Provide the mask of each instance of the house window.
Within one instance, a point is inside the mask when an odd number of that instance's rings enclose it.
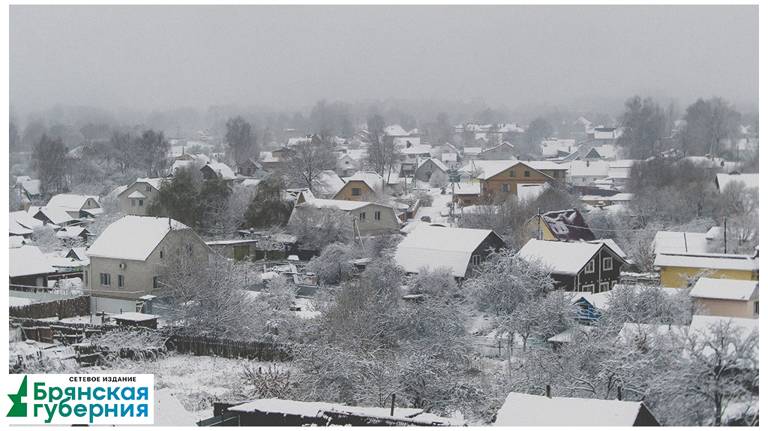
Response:
[[[610,282],[600,282],[599,287],[600,285],[600,292],[606,292],[610,290],[609,283]]]
[[[510,185],[506,183],[505,183],[503,184],[502,185],[502,192],[506,193],[510,192]]]
[[[131,205],[135,207],[136,205],[136,201],[135,199],[131,199]]]
[[[103,286],[110,286],[111,284],[111,275],[108,273],[100,273],[100,284]]]
[[[524,170],[524,177],[530,177],[530,171],[526,170],[525,172]]]
[[[602,259],[603,266],[603,270],[612,270],[613,268],[612,263],[613,265],[613,259],[610,257],[606,257]]]
[[[586,266],[585,273],[594,273],[595,267],[594,260],[591,260]]]
[[[352,196],[360,196],[361,194],[361,189],[359,188],[352,188],[351,191]]]
[[[474,266],[479,266],[482,262],[482,256],[478,254],[476,254],[471,256],[471,264]]]
[[[188,256],[191,256],[193,252],[193,248],[191,244],[187,244],[186,247],[186,251]]]
[[[121,274],[119,274],[118,277],[118,286],[119,288],[123,288],[124,286],[124,281],[125,279],[123,275]]]
[[[374,215],[374,219],[377,221],[381,220],[381,212],[379,211],[375,211]]]
[[[586,284],[582,286],[581,291],[583,292],[587,292],[594,293],[594,284]]]
[[[139,202],[139,206],[143,206],[143,199],[140,199]]]
[[[759,315],[759,301],[755,301],[754,304],[754,313],[755,315]]]
[[[514,169],[510,169],[509,174],[510,177],[515,177],[516,175]]]
[[[154,276],[152,280],[153,282],[153,289],[157,289],[159,285],[158,281],[158,277],[156,276]]]
[[[149,192],[151,191],[151,186],[147,185],[146,187],[146,191]]]
[[[361,212],[360,214],[359,212],[359,220],[361,221],[365,221],[366,219],[366,214],[365,212]]]

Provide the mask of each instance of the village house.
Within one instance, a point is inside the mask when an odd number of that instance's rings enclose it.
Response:
[[[169,175],[174,175],[181,169],[191,169],[197,166],[201,166],[206,164],[211,160],[209,156],[205,154],[197,154],[183,153],[175,158],[169,170]]]
[[[504,142],[491,148],[485,149],[478,154],[477,159],[482,160],[516,160],[514,146],[508,142]]]
[[[593,398],[577,398],[553,397],[548,394],[544,395],[534,395],[522,393],[512,392],[507,397],[504,403],[497,413],[494,426],[518,426],[533,427],[538,426],[561,427],[598,427],[602,426],[617,427],[642,426],[660,426],[659,422],[642,401],[609,400]]]
[[[759,290],[758,281],[721,279],[703,277],[698,279],[689,293],[694,300],[696,308],[696,314],[740,318],[759,318]]]
[[[257,178],[261,178],[265,177],[268,173],[259,161],[249,158],[237,164],[237,174],[247,177]]]
[[[335,195],[332,199],[340,200],[363,201],[375,201],[383,194],[384,182],[381,176],[374,172],[369,172],[359,171],[352,176],[345,179],[345,184]]]
[[[715,183],[718,191],[722,192],[730,183],[742,183],[745,188],[753,188],[757,189],[759,185],[759,174],[755,173],[751,174],[742,174],[736,171],[727,174],[721,173],[716,175]]]
[[[622,266],[628,264],[622,256],[624,251],[617,250],[609,243],[597,241],[591,242],[572,242],[550,241],[531,239],[518,251],[518,256],[527,261],[540,264],[549,270],[556,287],[565,291],[588,292],[596,293],[609,291],[618,283]]]
[[[313,211],[320,211],[331,209],[343,211],[349,215],[350,227],[354,233],[363,236],[396,233],[400,228],[400,221],[393,207],[374,202],[328,199],[308,198],[306,194],[301,194],[297,200],[287,225],[298,222],[303,214],[307,214]]]
[[[234,180],[236,176],[232,169],[224,163],[218,162],[209,162],[200,168],[200,170],[203,174],[203,178],[207,180],[213,179]]]
[[[360,169],[361,165],[360,161],[355,159],[351,155],[346,152],[338,152],[338,158],[336,162],[336,172],[339,176],[344,177],[348,177],[352,175]]]
[[[480,201],[481,187],[479,182],[458,182],[453,188],[453,201],[461,207],[465,207],[474,205],[478,205]]]
[[[489,254],[507,246],[499,235],[488,229],[476,229],[456,228],[437,226],[419,226],[408,234],[398,245],[394,258],[397,264],[403,267],[407,273],[418,273],[425,268],[431,270],[442,268],[448,269],[455,278],[467,278],[487,258]]]
[[[429,182],[431,177],[433,173],[438,172],[445,174],[447,179],[447,173],[448,169],[439,159],[433,158],[429,158],[427,159],[423,159],[419,161],[416,168],[414,173],[414,177],[418,180],[426,182]]]
[[[81,220],[77,218],[73,218],[65,209],[58,207],[46,207],[48,206],[38,208],[30,207],[30,214],[32,214],[35,219],[42,221],[44,225],[53,225],[56,227],[61,227],[71,225],[80,224]]]
[[[759,280],[759,259],[757,255],[720,254],[716,253],[658,253],[654,261],[654,266],[660,272],[660,282],[662,286],[687,288],[693,280],[702,275],[711,278],[721,278],[739,280]]]
[[[57,194],[52,197],[46,205],[47,208],[59,208],[65,211],[74,219],[85,217],[94,217],[102,213],[103,211],[98,201],[98,196],[94,196],[71,194]]]
[[[21,210],[17,211],[9,212],[9,236],[20,236],[25,238],[29,238],[35,229],[43,226],[43,221],[33,217],[33,216],[26,211]]]
[[[654,254],[667,253],[706,253],[710,251],[713,242],[715,238],[712,234],[713,230],[709,232],[705,233],[667,231],[657,231],[653,239]]]
[[[594,182],[608,177],[609,166],[609,162],[598,160],[576,160],[567,163],[568,168],[566,182],[575,186],[590,186],[594,184]]]
[[[159,199],[159,193],[163,180],[162,178],[137,178],[137,180],[117,195],[119,210],[125,214],[142,216],[149,215],[149,208]]]
[[[474,160],[461,169],[480,181],[481,187],[481,197],[489,199],[504,199],[511,195],[517,195],[518,185],[525,184],[564,183],[567,166],[548,161],[528,161],[524,162],[516,160]]]
[[[569,242],[588,241],[592,241],[596,239],[594,234],[587,224],[580,212],[576,208],[565,210],[551,211],[535,216],[528,221],[528,229],[534,234],[536,238],[549,241],[564,241]]]
[[[126,309],[125,300],[134,301],[142,296],[156,293],[161,287],[160,279],[164,269],[172,259],[180,256],[202,262],[207,262],[211,250],[190,227],[169,218],[132,216],[128,215],[109,225],[94,242],[86,253],[90,260],[84,280],[93,297],[99,298],[97,308],[114,313],[114,307]]]

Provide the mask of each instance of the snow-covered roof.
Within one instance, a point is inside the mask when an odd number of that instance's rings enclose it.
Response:
[[[517,196],[518,200],[523,201],[528,201],[536,199],[551,186],[547,183],[517,183]]]
[[[402,154],[407,155],[412,155],[427,154],[431,153],[432,147],[427,144],[414,144],[406,148],[402,148],[398,151]]]
[[[136,181],[138,183],[146,183],[150,185],[156,189],[159,190],[163,181],[166,179],[162,178],[137,178]]]
[[[80,210],[86,203],[89,199],[93,199],[98,205],[98,196],[81,195],[73,194],[57,194],[50,199],[46,206],[49,207],[57,207],[69,210]]]
[[[56,233],[56,237],[61,239],[70,238],[76,238],[80,236],[86,229],[82,227],[76,226],[69,226],[63,228]]]
[[[279,159],[273,155],[271,151],[263,151],[259,153],[259,161],[263,163],[273,163],[280,162],[280,159]]]
[[[26,241],[23,237],[19,236],[9,236],[9,248],[17,248],[23,246],[26,242]]]
[[[34,196],[41,194],[41,180],[37,179],[23,181],[21,184],[22,189],[28,194]]]
[[[359,171],[349,177],[345,178],[345,182],[356,181],[361,181],[365,183],[371,190],[376,191],[380,191],[383,186],[383,178],[375,172]]]
[[[695,284],[689,293],[691,297],[699,298],[728,300],[745,301],[757,299],[758,291],[758,281],[725,279],[717,279],[702,277]]]
[[[632,401],[609,400],[589,398],[578,398],[550,397],[512,392],[507,397],[504,403],[497,413],[497,417],[494,426],[586,426],[590,427],[601,426],[633,426],[641,410],[642,402]]]
[[[520,162],[532,168],[540,171],[549,170],[561,170],[565,171],[568,170],[568,166],[566,164],[562,164],[551,161],[527,161],[523,162]]]
[[[307,206],[319,208],[335,208],[344,211],[350,211],[362,208],[372,204],[371,202],[361,201],[355,201],[332,199],[324,199],[312,198],[314,199],[309,199],[303,203],[298,205],[299,207],[303,206]]]
[[[228,408],[228,411],[252,413],[257,412],[305,417],[310,418],[319,417],[328,412],[334,412],[360,416],[380,418],[390,418],[411,421],[415,424],[429,424],[434,423],[460,425],[464,422],[427,413],[422,409],[396,407],[393,412],[387,407],[346,406],[347,405],[322,402],[311,402],[271,398],[255,400]]]
[[[654,237],[654,253],[707,253],[709,244],[706,233],[681,232],[669,231],[657,231]]]
[[[729,174],[721,173],[716,175],[716,179],[719,190],[722,191],[728,184],[733,183],[742,182],[746,188],[758,188],[759,184],[759,174],[755,173],[751,174],[741,174],[737,173]]]
[[[200,169],[202,169],[206,167],[210,168],[214,173],[223,179],[227,180],[232,179],[236,177],[233,170],[227,165],[223,163],[219,162],[209,162]]]
[[[389,136],[408,136],[409,134],[405,129],[398,124],[393,124],[395,125],[390,125],[385,127],[384,129],[384,133]]]
[[[59,225],[70,222],[74,220],[64,208],[58,207],[49,207],[47,206],[39,208],[39,212],[40,212],[49,220],[53,223]]]
[[[441,154],[441,158],[443,162],[456,162],[458,159],[458,154],[454,152],[445,152]]]
[[[9,220],[16,223],[21,226],[28,229],[32,229],[43,226],[43,222],[33,217],[34,214],[24,211],[14,211],[9,213]]]
[[[529,261],[538,261],[550,269],[552,273],[561,274],[573,275],[577,274],[598,251],[604,245],[610,249],[608,245],[603,243],[550,241],[531,239],[518,251],[518,256]]]
[[[315,186],[315,192],[319,195],[327,195],[334,196],[344,185],[344,181],[332,170],[326,170],[317,175],[317,183]]]
[[[29,235],[33,233],[33,230],[22,226],[11,219],[9,222],[9,235],[18,235],[22,236],[25,235]]]
[[[146,197],[145,195],[140,192],[141,191],[136,190],[128,195],[127,197],[131,199],[145,199]]]
[[[709,269],[727,269],[745,271],[757,271],[759,267],[759,259],[746,255],[707,253],[658,253],[654,261],[654,266],[661,267],[679,267]]]
[[[152,314],[148,314],[136,312],[122,312],[124,313],[111,315],[110,317],[116,320],[120,320],[137,322],[141,322],[154,320],[158,318],[158,316]]]
[[[477,173],[477,178],[483,180],[487,180],[516,165],[521,164],[538,171],[547,170],[567,170],[569,166],[549,161],[531,161],[509,160],[473,160],[462,168],[462,171],[470,173]]]
[[[67,254],[68,256],[70,255],[74,256],[77,260],[88,260],[88,258],[86,252],[86,247],[72,247]]]
[[[152,252],[171,230],[191,229],[180,222],[167,218],[159,217],[125,216],[108,226],[86,252],[89,257],[100,257],[142,261],[147,259]]]
[[[717,325],[724,324],[729,324],[732,330],[740,333],[739,335],[743,337],[747,335],[752,331],[758,331],[759,327],[759,319],[739,318],[718,316],[698,315],[694,315],[688,330],[693,333],[697,333],[705,337],[712,337],[712,331]]]
[[[472,253],[476,250],[489,235],[495,235],[492,230],[484,229],[474,229],[428,226],[419,226],[406,236],[399,244],[395,253],[395,261],[408,272],[417,273],[423,268],[436,269],[442,267],[450,269],[453,276],[458,277],[465,277]]]
[[[437,168],[445,172],[449,170],[448,169],[441,160],[440,160],[436,158],[426,158],[421,160],[420,160],[417,165],[417,169],[421,167],[425,162],[431,161],[434,163]]]
[[[482,151],[482,147],[464,147],[463,150],[463,154],[468,155],[477,155],[481,153]]]
[[[553,343],[568,343],[572,342],[574,337],[580,334],[587,334],[593,331],[595,327],[586,325],[576,325],[569,328],[562,332],[551,337],[546,341]]]
[[[48,258],[40,250],[37,246],[26,245],[9,249],[9,277],[15,277],[52,273],[56,271],[51,265]]]
[[[602,310],[607,310],[610,304],[611,290],[606,292],[600,292],[596,293],[588,292],[573,292],[572,299],[572,303],[576,303],[581,299],[583,299],[597,309]]]

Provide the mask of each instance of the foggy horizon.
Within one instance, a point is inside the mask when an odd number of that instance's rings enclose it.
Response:
[[[609,112],[631,95],[651,96],[663,103],[674,99],[684,107],[699,97],[721,96],[736,104],[757,108],[758,76],[758,18],[756,6],[472,6],[407,7],[385,6],[127,6],[10,6],[10,101],[14,113],[22,116],[59,105],[95,107],[108,110],[154,111],[189,107],[201,110],[211,106],[252,106],[288,110],[307,109],[320,99],[357,103],[369,100],[480,101],[490,106],[570,106],[605,101]]]

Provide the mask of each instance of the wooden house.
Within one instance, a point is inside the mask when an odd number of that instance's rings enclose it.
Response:
[[[689,294],[694,300],[697,309],[696,314],[740,318],[759,318],[759,294],[758,281],[743,280],[718,279],[701,277],[694,285]]]
[[[660,284],[665,287],[689,287],[692,281],[703,275],[709,278],[721,278],[737,280],[759,280],[759,259],[757,255],[747,255],[704,253],[658,253],[654,261],[654,267],[660,272]]]
[[[416,168],[414,173],[414,177],[420,181],[429,182],[432,174],[436,172],[440,172],[447,175],[448,168],[438,159],[434,158],[429,158],[427,159],[422,159],[418,164]]]
[[[497,200],[502,200],[512,195],[517,195],[519,184],[564,183],[568,166],[548,161],[490,160],[473,160],[462,169],[481,183],[481,196],[486,199]]]
[[[361,201],[366,201],[371,202],[376,200],[383,193],[384,185],[384,179],[376,173],[372,172],[357,172],[352,176],[345,179],[345,183],[341,189],[336,193],[333,199],[338,200]]]
[[[531,239],[518,251],[518,256],[530,262],[536,262],[548,268],[557,288],[569,291],[598,293],[609,291],[618,283],[622,266],[628,264],[622,256],[624,252],[604,242],[597,241],[591,242],[566,242]]]
[[[484,261],[491,252],[496,251],[506,246],[503,240],[493,230],[479,229],[455,228],[436,226],[419,226],[408,234],[404,240],[399,243],[394,257],[396,262],[405,269],[406,273],[418,273],[425,268],[430,269],[445,268],[449,269],[455,278],[466,278]]]

